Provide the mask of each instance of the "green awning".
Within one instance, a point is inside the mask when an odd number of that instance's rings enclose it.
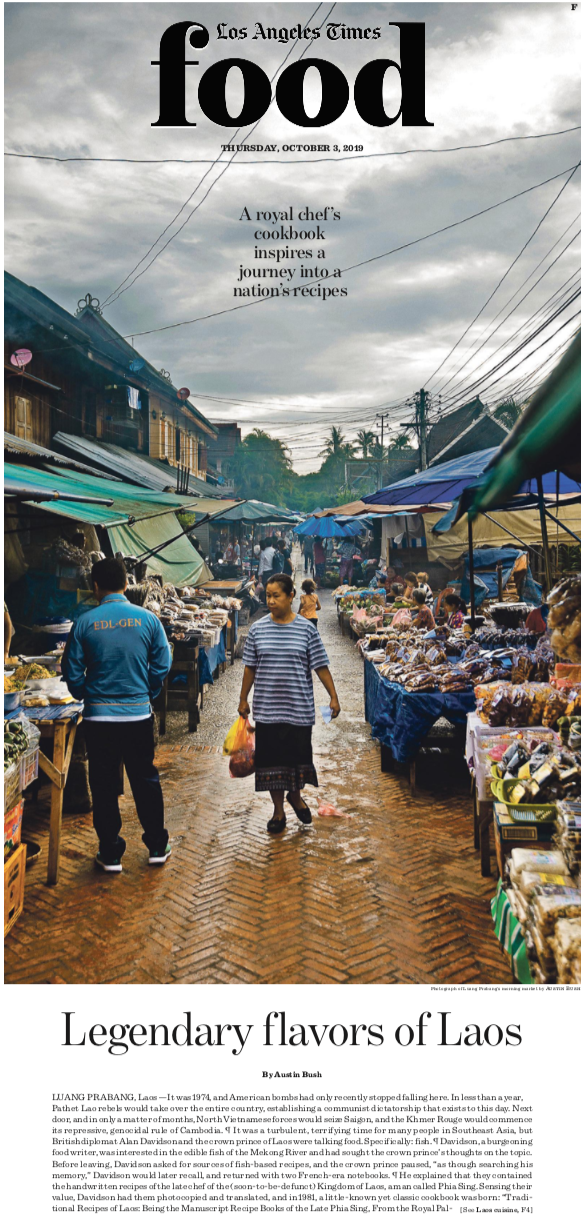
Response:
[[[580,427],[581,391],[580,332],[575,337],[561,360],[532,398],[527,408],[486,469],[480,483],[473,493],[468,513],[471,517],[507,502],[517,491],[523,481],[557,469],[574,480],[580,480]]]
[[[64,474],[61,468],[42,470],[18,464],[5,464],[5,479],[16,481],[23,486],[30,486],[31,490],[52,491],[75,495],[111,498],[113,503],[108,507],[71,501],[44,502],[41,507],[45,511],[79,521],[106,526],[127,522],[130,516],[138,520],[170,510],[191,509],[197,503],[194,499],[145,489],[95,476],[69,473]]]
[[[41,470],[11,463],[5,465],[5,477],[36,490],[112,498],[113,504],[109,507],[72,501],[53,501],[35,505],[37,509],[73,520],[107,528],[113,550],[138,557],[170,540],[175,541],[147,561],[147,571],[159,574],[167,581],[177,585],[196,584],[210,580],[213,575],[186,535],[179,537],[181,527],[176,516],[177,510],[194,508],[194,499],[143,489],[117,481],[110,481],[97,476],[55,473],[51,470]],[[20,513],[23,507],[34,502],[20,502]]]
[[[171,512],[157,517],[148,518],[133,526],[123,525],[108,526],[107,532],[114,553],[120,551],[125,555],[140,556],[170,540],[174,540],[159,552],[147,559],[147,572],[162,575],[163,580],[177,586],[188,585],[198,585],[213,579],[213,575],[186,535],[176,539],[180,529],[175,514]]]
[[[255,500],[246,500],[229,509],[220,517],[217,511],[220,507],[217,501],[214,516],[218,522],[241,522],[251,524],[256,523],[261,524],[265,523],[284,524],[296,522],[298,517],[290,510]]]

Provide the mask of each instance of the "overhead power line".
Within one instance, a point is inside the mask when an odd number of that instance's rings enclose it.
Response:
[[[507,198],[429,233],[374,256],[367,258],[340,270],[344,273],[372,263],[414,246],[488,213],[549,183],[577,169],[581,162],[576,165],[518,192]],[[278,299],[274,297],[267,297],[210,313],[196,318],[128,334],[124,338],[129,339],[169,330],[203,321],[240,310],[254,307]],[[330,279],[329,275],[321,278],[320,282]]]
[[[208,197],[213,188],[222,177],[239,154],[237,149],[228,162],[223,163],[223,168],[180,226],[154,255],[150,262],[131,280],[134,273],[148,257],[171,226],[190,202],[214,165],[219,162],[221,154],[203,176],[179,211],[151,246],[149,250],[115,290],[109,296],[103,304],[104,306],[111,305],[139,279],[160,256],[169,245],[186,226]],[[271,83],[292,53],[300,39],[296,38],[271,79]],[[335,2],[330,8],[320,25],[319,30],[323,26],[335,7]],[[247,139],[251,138],[264,116],[260,118],[252,128]],[[321,6],[321,0],[308,20],[312,21]],[[300,56],[299,61],[311,45],[308,41],[304,47]],[[233,139],[242,128],[238,128],[234,134]]]
[[[509,344],[519,335],[531,325],[531,323],[543,313],[547,306],[552,305],[556,298],[565,290],[567,290],[567,295],[569,300],[573,300],[576,298],[570,294],[574,293],[574,288],[568,290],[567,287],[570,282],[578,275],[578,272],[574,272],[568,279],[551,294],[541,306],[523,322],[515,332],[500,343],[496,348],[491,351],[471,370],[467,376],[469,380],[471,375],[476,373],[486,362],[493,359],[496,354]],[[501,321],[488,338],[490,339],[500,328],[518,307],[516,305],[505,318]],[[449,394],[458,393],[458,388],[465,379],[460,379],[452,388]],[[467,360],[457,373],[460,373],[468,362]],[[478,355],[480,349],[473,355]],[[561,303],[557,302],[557,306]],[[458,377],[455,373],[454,377]],[[526,293],[525,297],[529,295]],[[448,383],[445,384],[447,387]]]
[[[397,157],[415,154],[439,154],[487,148],[506,143],[555,137],[581,130],[581,125],[557,131],[505,137],[485,142],[434,149],[426,148],[388,151],[366,154],[353,154],[334,157],[322,157],[283,159],[262,158],[239,163],[239,168],[251,165],[268,164],[292,165],[299,164],[313,164],[321,162],[338,162],[362,159]],[[146,164],[181,164],[194,165],[199,164],[220,165],[231,163],[218,158],[214,159],[206,158],[145,158],[61,156],[44,154],[21,153],[13,151],[6,151],[3,156],[16,158],[42,160],[60,163],[93,163]]]
[[[468,333],[494,297],[505,280],[517,263],[539,230],[572,179],[578,167],[576,166],[572,170],[560,189],[523,245],[521,249],[509,265],[491,293],[467,327],[426,383],[429,386]],[[450,379],[443,385],[447,385]]]
[[[534,339],[548,327],[565,309],[571,303],[567,302],[557,310],[529,336],[510,353],[499,361],[496,365],[480,378],[468,385],[457,397],[459,402],[465,402],[472,391],[478,392],[483,383],[494,374],[498,373]],[[580,314],[576,313],[569,318],[556,330],[555,335],[564,327],[570,324]],[[522,358],[520,364],[536,351],[540,349],[554,337],[550,336],[540,344],[533,352]],[[509,370],[507,376],[519,365],[515,365],[513,370]],[[450,404],[454,409],[454,400]]]

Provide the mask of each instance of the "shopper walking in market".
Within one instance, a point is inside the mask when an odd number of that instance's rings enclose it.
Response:
[[[62,674],[73,697],[84,702],[83,722],[88,755],[89,781],[93,802],[93,819],[100,846],[95,863],[107,873],[120,873],[126,844],[120,833],[122,827],[118,801],[121,767],[125,767],[148,852],[148,865],[163,866],[170,855],[169,836],[165,827],[163,795],[154,758],[154,720],[150,703],[158,694],[172,663],[171,651],[161,623],[153,613],[126,600],[127,574],[122,560],[106,558],[93,565],[91,577],[98,606],[85,612],[76,622],[68,638],[62,662]]]
[[[278,545],[278,553],[282,556],[283,564],[280,570],[291,576],[293,575],[292,553],[292,549],[284,539],[280,539]]]
[[[338,716],[340,707],[324,646],[314,626],[292,610],[295,589],[291,577],[284,573],[273,576],[266,587],[267,605],[271,614],[252,625],[248,634],[243,656],[245,666],[238,711],[243,718],[250,715],[249,694],[254,684],[253,714],[256,725],[255,752],[255,787],[258,792],[269,791],[273,802],[273,814],[267,825],[268,832],[279,833],[286,827],[285,799],[302,824],[309,824],[312,820],[311,810],[302,799],[301,790],[308,784],[317,786],[318,782],[312,755],[312,729],[315,719],[312,673],[314,669],[329,696],[332,719]]]
[[[262,539],[260,545],[260,553],[258,569],[258,576],[265,588],[273,570],[273,563],[275,551],[268,539]]]
[[[316,537],[314,541],[314,552],[315,574],[316,581],[318,588],[323,585],[325,575],[326,563],[326,556],[322,538]]]
[[[304,570],[305,574],[314,572],[314,562],[313,539],[309,536],[306,535],[303,539]]]
[[[340,584],[351,584],[353,568],[353,559],[356,546],[354,539],[347,538],[342,540],[339,548],[340,562]]]
[[[310,579],[305,579],[301,585],[302,592],[300,598],[299,614],[305,618],[317,628],[318,626],[318,613],[321,609],[321,604],[317,595],[315,582]]]

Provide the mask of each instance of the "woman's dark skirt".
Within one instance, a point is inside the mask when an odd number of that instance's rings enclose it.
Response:
[[[278,790],[292,791],[303,788],[307,784],[318,786],[318,781],[312,758],[312,726],[283,723],[261,723],[257,721],[255,731],[255,791]]]

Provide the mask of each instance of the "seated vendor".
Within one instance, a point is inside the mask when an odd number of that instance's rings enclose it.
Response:
[[[390,587],[389,595],[388,596],[391,603],[398,601],[398,600],[405,601],[403,594],[403,587],[401,584],[393,582]]]
[[[426,572],[422,571],[417,574],[418,582],[418,588],[424,590],[426,595],[426,601],[427,605],[433,608],[433,594],[429,584],[428,575]]]
[[[407,572],[405,575],[405,583],[404,596],[411,600],[414,589],[419,586],[418,577],[414,572]]]
[[[528,632],[540,635],[544,633],[547,629],[547,625],[546,621],[549,608],[546,603],[540,606],[533,608],[525,620],[525,628]]]
[[[456,593],[446,594],[444,601],[444,605],[448,614],[447,625],[450,628],[461,628],[463,623],[464,617],[468,610],[467,605]]]
[[[432,611],[426,604],[426,593],[425,588],[414,588],[412,597],[415,607],[412,613],[413,619],[413,627],[427,631],[432,631],[436,628],[434,617]]]

